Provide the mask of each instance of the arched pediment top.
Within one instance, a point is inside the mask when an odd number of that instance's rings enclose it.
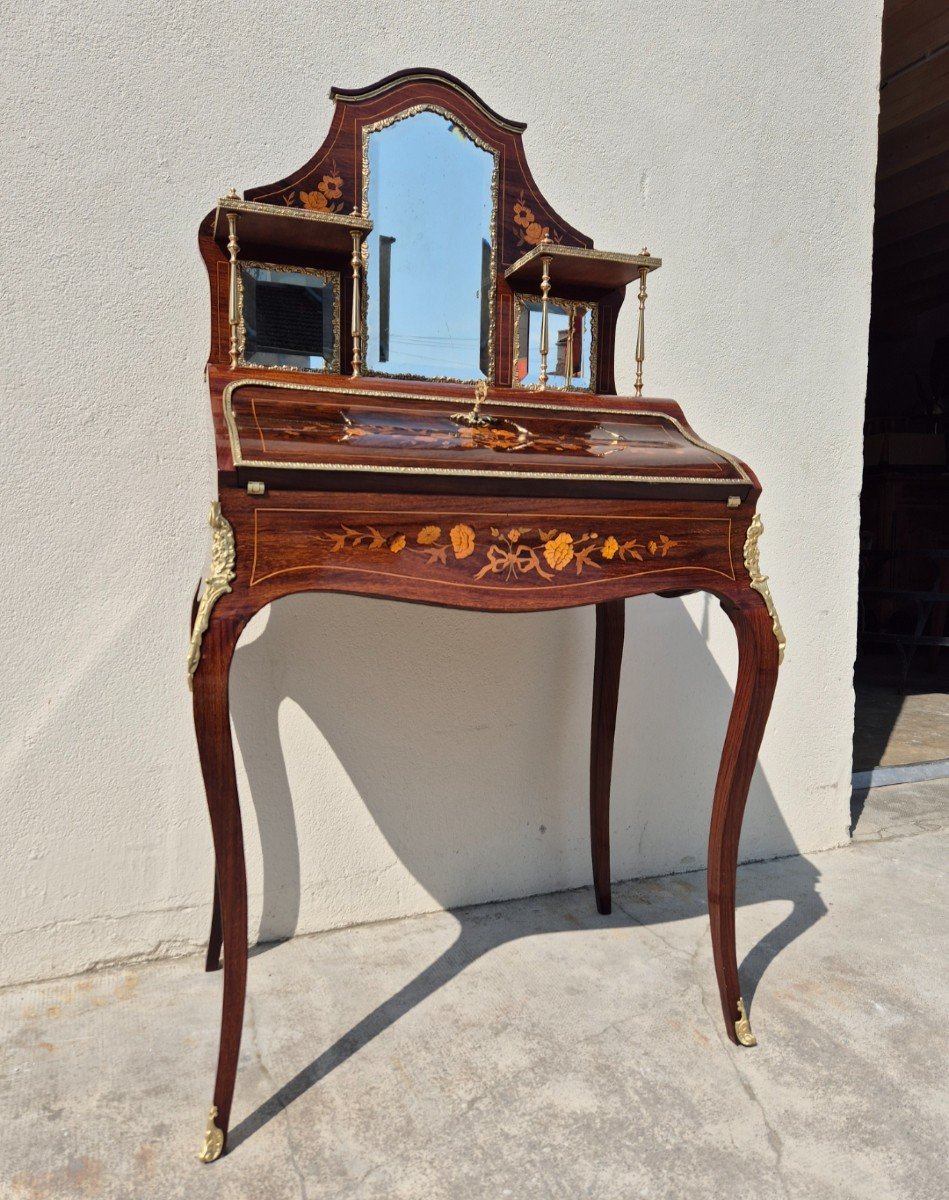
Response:
[[[452,75],[436,68],[410,68],[393,73],[369,87],[358,89],[348,89],[331,87],[329,95],[335,102],[356,103],[369,100],[407,84],[439,83],[453,90],[478,108],[501,129],[517,134],[523,133],[527,128],[526,123],[504,118],[488,105],[472,89]]]
[[[281,180],[245,191],[246,200],[329,213],[348,214],[362,210],[364,199],[364,131],[396,119],[410,109],[429,109],[451,114],[482,143],[494,151],[497,161],[497,243],[500,267],[507,267],[545,239],[564,246],[591,247],[593,241],[560,217],[538,189],[527,163],[522,136],[526,124],[501,117],[469,87],[446,72],[428,68],[415,68],[397,72],[367,87],[356,89],[331,88],[335,109],[327,138],[307,163]]]

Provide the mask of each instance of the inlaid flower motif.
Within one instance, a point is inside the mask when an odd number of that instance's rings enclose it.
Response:
[[[551,584],[558,573],[566,572],[570,577],[604,571],[603,562],[612,562],[614,569],[621,564],[644,563],[663,558],[682,543],[661,532],[644,542],[630,536],[621,541],[613,533],[604,536],[581,525],[575,534],[553,527],[547,528],[516,526],[507,529],[491,526],[484,530],[481,551],[463,570],[476,572],[474,580],[479,581],[490,575],[512,582],[535,576]],[[435,524],[412,526],[406,532],[382,530],[373,525],[353,526],[342,524],[336,529],[328,529],[317,535],[317,540],[326,545],[329,553],[373,554],[379,552],[404,553],[407,560],[417,555],[427,568],[439,566],[450,570],[449,556],[452,552],[456,561],[475,556],[478,537],[475,526],[458,522],[444,537],[441,526]]]
[[[680,543],[671,539],[666,534],[660,534],[658,543],[655,541],[650,541],[648,545],[649,550],[652,555],[659,553],[662,558],[666,557],[668,551]]]
[[[300,199],[304,208],[311,210],[320,211],[327,210],[329,206],[327,198],[322,192],[318,191],[307,192],[299,191]]]
[[[451,529],[450,536],[453,549],[457,559],[463,559],[472,554],[475,548],[475,532],[468,524],[458,524]]]
[[[318,190],[329,200],[337,199],[341,197],[342,193],[342,178],[337,174],[331,174],[329,175],[324,175],[322,181],[318,186]]]
[[[527,202],[523,189],[511,208],[516,242],[520,247],[533,247],[545,242],[561,243],[561,236],[555,231],[552,236],[550,226],[544,224]]]
[[[534,215],[531,209],[526,206],[523,202],[519,201],[513,205],[514,223],[522,227],[526,228],[534,222]]]
[[[546,542],[544,546],[544,556],[550,567],[557,571],[561,571],[570,563],[574,556],[573,537],[565,532],[561,532]]]

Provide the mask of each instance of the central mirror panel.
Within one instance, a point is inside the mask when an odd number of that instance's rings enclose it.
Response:
[[[369,373],[418,378],[476,381],[493,375],[492,302],[495,276],[494,213],[496,157],[450,116],[426,110],[397,118],[364,134],[368,175],[363,207],[374,223],[369,237],[366,279],[366,368]]]

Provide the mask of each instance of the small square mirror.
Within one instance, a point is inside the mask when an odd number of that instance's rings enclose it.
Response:
[[[594,390],[593,353],[596,308],[594,304],[555,299],[548,301],[547,387],[583,390]],[[539,384],[541,369],[541,347],[542,301],[535,297],[517,296],[515,319],[517,333],[515,349],[514,380],[517,385],[528,387]]]
[[[244,263],[240,272],[240,309],[242,333],[242,363],[248,365],[335,372],[339,372],[339,272],[261,264]]]

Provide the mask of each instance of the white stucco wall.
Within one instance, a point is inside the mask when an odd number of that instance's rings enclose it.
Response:
[[[184,680],[188,609],[209,548],[205,517],[216,484],[204,366],[208,341],[208,291],[195,240],[198,221],[229,184],[247,187],[280,177],[306,160],[329,126],[329,85],[360,86],[404,65],[436,65],[462,77],[501,113],[530,122],[525,141],[537,183],[564,216],[611,249],[649,248],[666,262],[650,283],[646,393],[677,398],[702,436],[746,458],[764,481],[762,553],[790,644],[749,805],[741,852],[747,859],[825,847],[847,838],[862,408],[865,382],[880,0],[751,5],[742,0],[531,5],[368,1],[345,4],[69,2],[4,6],[3,255],[3,684],[0,789],[0,983],[75,971],[101,961],[187,950],[206,936],[212,877],[211,844]],[[253,932],[273,936],[588,883],[587,753],[593,638],[592,610],[532,616],[466,614],[335,596],[289,598],[255,621],[238,651],[231,682],[236,731],[252,787],[243,779]],[[734,638],[718,607],[700,598],[630,602],[614,791],[614,873],[620,877],[688,869],[702,863],[713,782],[735,674]],[[626,307],[620,388],[632,385],[633,311]]]

